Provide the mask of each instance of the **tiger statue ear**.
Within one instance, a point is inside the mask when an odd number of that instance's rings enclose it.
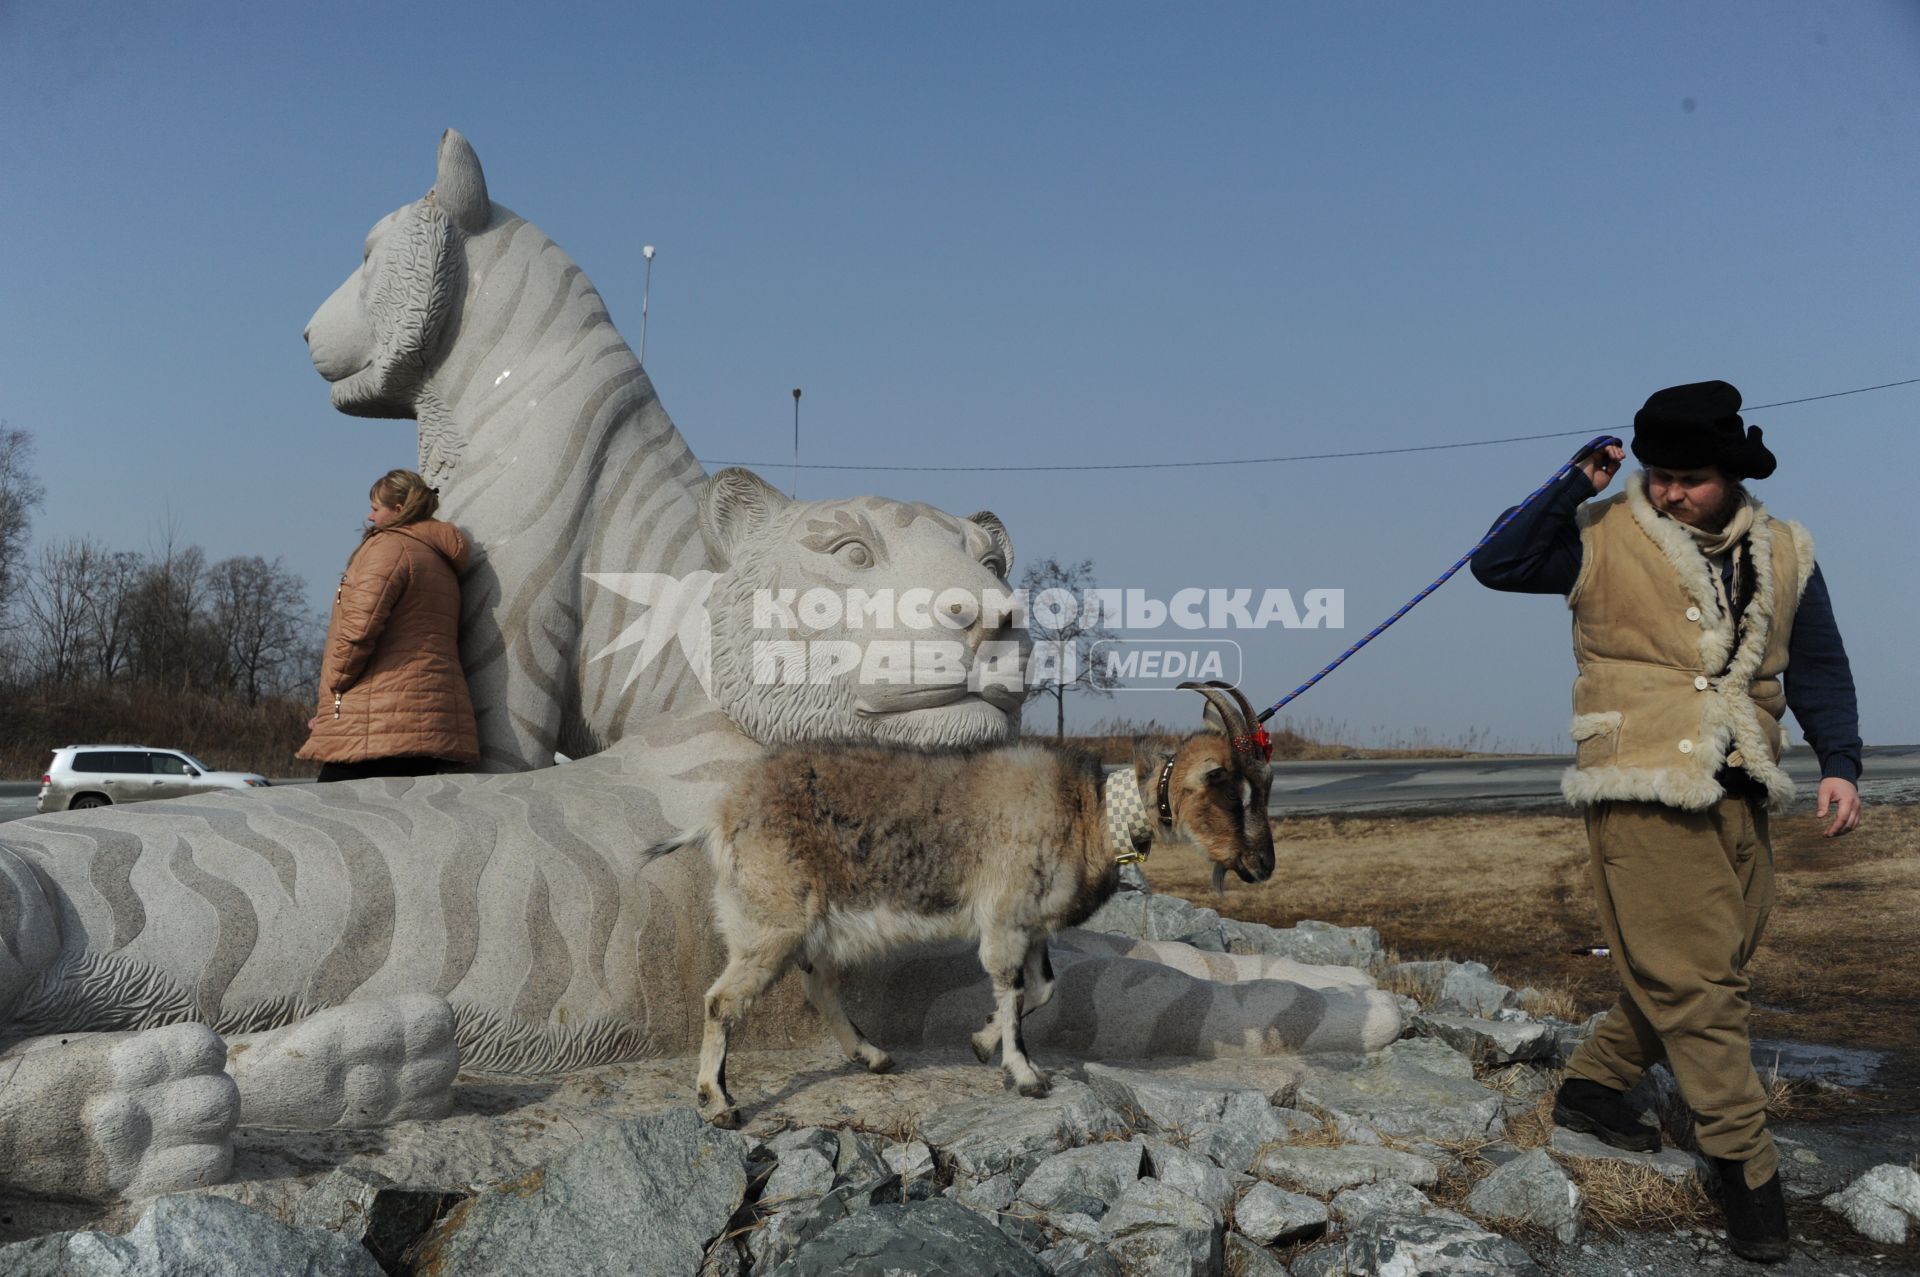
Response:
[[[708,481],[700,497],[700,522],[703,538],[716,568],[723,570],[734,563],[738,549],[744,544],[762,536],[776,515],[790,503],[788,498],[751,471],[740,467],[730,467],[715,474]]]
[[[983,510],[968,516],[968,521],[979,526],[988,533],[1001,560],[1001,577],[1010,579],[1014,560],[1014,552],[1010,536],[1003,522],[992,512]]]
[[[450,128],[444,131],[438,147],[436,181],[426,200],[435,205],[465,234],[478,234],[491,223],[492,207],[482,167],[471,145],[457,130]]]

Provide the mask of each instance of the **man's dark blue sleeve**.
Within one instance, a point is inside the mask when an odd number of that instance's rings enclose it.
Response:
[[[1788,666],[1783,679],[1787,704],[1820,763],[1822,777],[1836,777],[1856,782],[1862,769],[1857,698],[1849,662],[1832,609],[1830,596],[1820,568],[1816,563],[1800,601],[1789,640]]]
[[[1473,555],[1470,565],[1474,577],[1489,588],[1511,592],[1567,594],[1577,581],[1582,562],[1582,546],[1575,515],[1581,503],[1595,495],[1594,485],[1582,470],[1574,468]]]

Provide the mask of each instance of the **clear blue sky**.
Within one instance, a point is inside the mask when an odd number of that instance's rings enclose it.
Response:
[[[802,385],[806,460],[936,464],[1172,460],[1404,446],[1551,431],[1622,430],[1651,389],[1723,376],[1758,404],[1920,375],[1920,7],[1905,0],[1664,5],[1410,4],[267,5],[168,6],[29,0],[0,4],[0,417],[35,433],[48,497],[38,531],[144,548],[168,525],[212,554],[281,555],[324,595],[348,550],[371,477],[414,458],[411,425],[336,415],[300,341],[306,318],[356,263],[366,227],[431,184],[436,137],[451,124],[475,143],[496,199],[540,224],[582,265],[637,342],[644,242],[657,245],[647,363],[669,411],[703,458],[782,461],[790,453],[791,387]],[[1576,439],[1370,460],[1117,475],[802,475],[802,497],[875,491],[1004,516],[1022,556],[1093,557],[1103,580],[1167,593],[1183,585],[1346,589],[1347,632],[1275,632],[1248,645],[1247,684],[1256,703],[1275,700],[1440,570],[1564,459]],[[1782,464],[1760,495],[1813,528],[1856,668],[1869,742],[1920,740],[1913,493],[1920,385],[1757,414]],[[1486,736],[1512,747],[1561,748],[1572,669],[1558,601],[1490,595],[1463,575],[1296,707],[1359,738]],[[1076,715],[1185,718],[1196,708],[1169,694],[1089,702]]]

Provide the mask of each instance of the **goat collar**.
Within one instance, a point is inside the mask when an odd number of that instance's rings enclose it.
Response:
[[[1105,808],[1107,828],[1117,864],[1137,863],[1145,859],[1151,847],[1153,832],[1147,817],[1142,796],[1131,765],[1108,774],[1103,790],[1103,804]]]
[[[1160,825],[1169,833],[1173,830],[1174,818],[1170,795],[1170,779],[1175,760],[1172,756],[1165,760],[1159,775],[1157,786],[1157,806]]]

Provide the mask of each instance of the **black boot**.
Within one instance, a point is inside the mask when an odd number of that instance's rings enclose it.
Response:
[[[1770,1263],[1785,1259],[1789,1252],[1789,1227],[1783,1193],[1777,1172],[1758,1188],[1748,1188],[1742,1162],[1716,1158],[1712,1162],[1719,1176],[1719,1197],[1725,1218],[1730,1249],[1739,1257],[1752,1261]]]
[[[1553,1116],[1555,1123],[1574,1131],[1590,1133],[1608,1145],[1629,1151],[1656,1152],[1662,1147],[1657,1130],[1642,1123],[1624,1100],[1622,1092],[1585,1079],[1569,1078],[1562,1083],[1556,1095]]]

